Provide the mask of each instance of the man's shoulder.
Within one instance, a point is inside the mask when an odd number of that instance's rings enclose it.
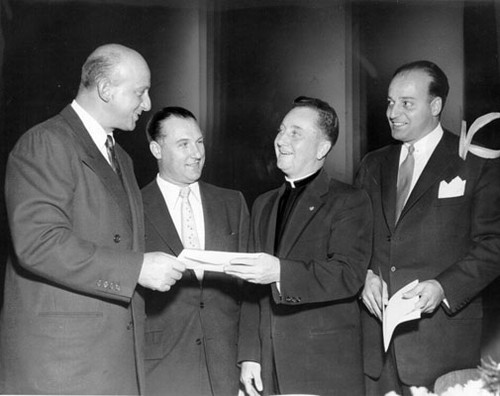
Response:
[[[43,151],[44,147],[55,146],[60,146],[68,149],[72,144],[73,138],[71,133],[72,129],[70,125],[66,121],[60,113],[35,125],[30,128],[20,136],[16,143],[15,149],[22,150],[23,147],[29,147],[34,146]]]
[[[199,183],[201,194],[207,194],[218,197],[222,197],[222,199],[234,199],[238,198],[242,195],[241,191],[222,187],[206,182],[200,181]]]
[[[142,186],[141,192],[143,199],[144,200],[148,199],[157,192],[160,191],[159,187],[155,177],[154,179],[143,187]]]

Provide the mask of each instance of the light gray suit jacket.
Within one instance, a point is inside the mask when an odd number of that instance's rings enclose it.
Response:
[[[143,217],[141,197],[134,175],[131,158],[117,145],[117,155],[124,178],[124,186],[100,152],[73,109],[69,105],[58,115],[34,127],[20,138],[8,159],[6,179],[6,203],[15,254],[10,257],[6,270],[4,307],[0,319],[0,392],[30,394],[137,394],[143,386],[143,364],[142,353],[144,309],[142,300],[135,291],[143,257]]]

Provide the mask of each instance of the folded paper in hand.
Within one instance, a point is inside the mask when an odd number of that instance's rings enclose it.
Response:
[[[418,280],[415,280],[408,284],[395,293],[389,300],[387,305],[383,311],[383,330],[384,350],[387,352],[395,328],[401,323],[421,318],[421,313],[419,309],[415,310],[415,305],[419,298],[418,295],[408,299],[403,299],[403,294],[414,288],[418,284]]]
[[[184,263],[188,269],[199,269],[207,271],[223,272],[225,265],[229,265],[233,261],[237,261],[238,258],[253,258],[258,257],[261,253],[248,253],[234,252],[216,251],[193,249],[184,249],[177,258]]]

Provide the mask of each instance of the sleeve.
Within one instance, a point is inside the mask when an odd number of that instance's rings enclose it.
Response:
[[[261,304],[263,299],[269,294],[269,285],[258,285],[244,281],[243,286],[243,298],[240,315],[238,338],[238,357],[237,361],[239,365],[244,361],[254,361],[260,363],[261,357],[261,344],[259,335],[260,327]],[[252,211],[252,227],[248,242],[248,252],[256,252],[259,248],[255,235],[257,228],[255,224],[256,205],[255,202]]]
[[[141,253],[114,247],[112,241],[108,244],[99,240],[99,227],[105,227],[106,221],[115,214],[109,213],[109,218],[100,219],[90,212],[98,206],[108,209],[107,202],[98,202],[98,185],[89,185],[83,174],[83,167],[74,143],[68,138],[50,133],[49,126],[39,127],[23,135],[12,151],[8,160],[6,176],[6,203],[13,243],[18,263],[23,269],[66,289],[128,302],[134,293],[143,258]],[[77,211],[82,219],[87,217],[89,222],[95,220],[94,228],[88,227],[87,235],[95,235],[94,239],[82,237],[82,229],[75,218]]]
[[[310,251],[310,260],[293,260],[280,258],[281,267],[280,294],[276,288],[276,284],[272,286],[275,303],[295,305],[299,304],[318,303],[352,298],[358,294],[364,283],[367,269],[371,255],[372,241],[372,215],[371,204],[367,193],[361,190],[353,190],[348,194],[344,194],[338,205],[332,206],[333,216],[324,216],[331,221],[327,230],[316,229],[314,238],[308,237],[309,246],[304,245],[304,250]],[[326,252],[321,247],[321,242],[314,239],[326,238]]]

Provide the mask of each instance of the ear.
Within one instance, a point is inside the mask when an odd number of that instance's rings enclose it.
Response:
[[[107,103],[111,100],[112,96],[112,86],[109,80],[107,79],[103,79],[97,83],[97,91],[100,98],[102,100],[106,103]]]
[[[151,141],[149,145],[150,150],[153,156],[158,160],[162,159],[161,158],[161,148],[158,142],[154,141]]]
[[[329,152],[332,146],[331,142],[328,140],[323,140],[319,145],[316,156],[317,160],[321,160],[325,158]]]
[[[437,115],[438,117],[441,112],[442,108],[442,98],[440,97],[436,97],[431,101],[430,106],[431,104],[431,111],[432,115],[436,117]]]

